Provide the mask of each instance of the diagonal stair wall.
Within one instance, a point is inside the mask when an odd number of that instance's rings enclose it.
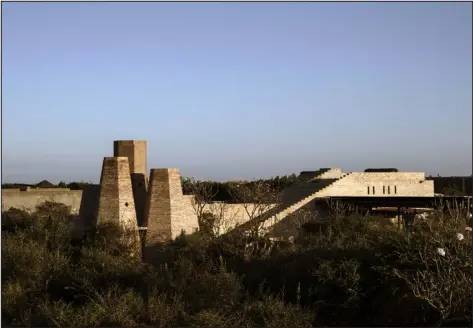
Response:
[[[331,169],[326,169],[326,171],[317,176],[310,180],[308,181],[310,182],[319,179],[339,179],[341,178],[343,174],[341,169],[339,168],[329,168]]]
[[[309,184],[315,184],[319,187],[307,196],[288,206],[283,208],[280,212],[273,215],[262,222],[261,227],[263,231],[267,231],[269,229],[275,224],[279,222],[283,219],[300,209],[309,203],[313,200],[318,197],[323,197],[322,195],[328,190],[330,190],[333,185],[351,173],[346,173],[341,175],[338,179],[324,179],[315,183],[313,179]]]
[[[328,168],[321,168],[321,169],[314,171],[304,171],[300,172],[299,176],[297,177],[297,181],[300,182],[307,182],[315,178],[319,177],[324,174],[330,170],[332,169]]]
[[[312,179],[311,182],[297,182],[292,186],[283,191],[282,200],[281,204],[246,223],[239,226],[229,233],[240,233],[249,229],[252,227],[259,226],[264,230],[270,229],[270,227],[307,204],[317,197],[319,193],[323,192],[333,184],[349,174],[347,173],[341,175],[339,179]]]

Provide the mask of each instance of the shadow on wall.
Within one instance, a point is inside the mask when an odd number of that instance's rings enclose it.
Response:
[[[466,177],[426,177],[426,180],[434,180],[434,192],[437,193],[455,194],[470,195],[473,191],[473,178],[465,176]]]
[[[79,212],[79,216],[83,223],[85,229],[94,227],[96,223],[99,204],[100,190],[100,185],[89,185],[84,187],[82,195],[80,207]]]
[[[199,232],[195,232],[187,234],[182,230],[180,235],[174,239],[170,239],[169,235],[161,236],[157,238],[163,240],[167,239],[169,241],[163,242],[164,241],[147,242],[146,237],[146,231],[141,231],[140,234],[142,249],[142,260],[146,263],[156,266],[159,266],[160,264],[169,263],[173,261],[173,256],[175,256],[175,248],[169,245],[179,246],[180,244],[181,247],[186,244],[186,240],[198,240],[201,235]],[[205,245],[201,245],[203,250]]]
[[[314,200],[289,215],[273,225],[269,231],[268,236],[273,237],[288,238],[292,236],[297,236],[300,232],[302,227],[309,222],[319,219],[324,219],[329,218],[329,205],[324,201],[320,201]]]
[[[132,173],[131,176],[133,193],[137,215],[138,226],[145,226],[145,210],[147,195],[146,182],[145,175],[141,173]]]

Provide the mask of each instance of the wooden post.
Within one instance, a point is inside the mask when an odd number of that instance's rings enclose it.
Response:
[[[401,210],[399,206],[397,209],[397,216],[398,230],[400,230],[401,218]]]

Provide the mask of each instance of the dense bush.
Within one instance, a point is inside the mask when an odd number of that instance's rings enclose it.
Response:
[[[47,188],[68,188],[72,190],[83,190],[86,186],[93,184],[90,182],[83,182],[85,181],[77,182],[71,182],[66,184],[64,181],[60,181],[57,185],[51,184],[48,181],[48,185]],[[43,187],[37,185],[31,184],[30,184],[5,183],[7,184],[2,184],[2,189],[19,189],[27,187],[37,188],[41,188]]]
[[[185,177],[181,178],[182,189],[184,194],[195,194],[196,189],[209,189],[208,192],[211,196],[211,201],[238,202],[238,200],[232,191],[236,184],[243,184],[250,187],[259,183],[263,182],[269,186],[272,189],[276,191],[281,191],[288,187],[296,181],[297,177],[294,173],[293,175],[279,176],[263,180],[264,179],[249,181],[234,182],[232,181],[226,182],[204,181],[197,181],[193,178]],[[206,185],[196,188],[195,184],[200,185]]]
[[[278,242],[261,237],[251,240],[245,237],[220,238],[201,232],[188,236],[181,236],[159,249],[161,262],[150,265],[130,255],[120,229],[112,226],[102,227],[88,233],[81,239],[72,239],[67,208],[51,203],[39,205],[36,213],[31,214],[12,209],[2,214],[2,323],[6,325],[31,326],[123,326],[262,327],[361,326],[423,326],[446,325],[454,318],[464,326],[471,326],[472,286],[471,232],[465,229],[467,223],[466,214],[452,211],[429,216],[428,220],[418,221],[406,232],[381,227],[367,216],[336,217],[316,225],[309,226],[292,242]]]

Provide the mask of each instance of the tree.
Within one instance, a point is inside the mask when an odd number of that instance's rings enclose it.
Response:
[[[260,235],[262,226],[264,219],[269,219],[264,217],[263,216],[263,221],[257,219],[264,214],[273,208],[281,204],[281,194],[266,181],[262,180],[256,180],[249,183],[241,184],[236,184],[231,188],[232,195],[238,202],[242,204],[249,219],[248,221],[250,234],[256,237]]]
[[[185,178],[183,183],[193,196],[192,201],[192,205],[199,221],[199,226],[202,226],[206,224],[201,220],[204,220],[204,211],[207,206],[214,198],[217,193],[218,192],[214,190],[212,182],[208,181],[204,181],[196,180],[192,177],[193,178]]]

